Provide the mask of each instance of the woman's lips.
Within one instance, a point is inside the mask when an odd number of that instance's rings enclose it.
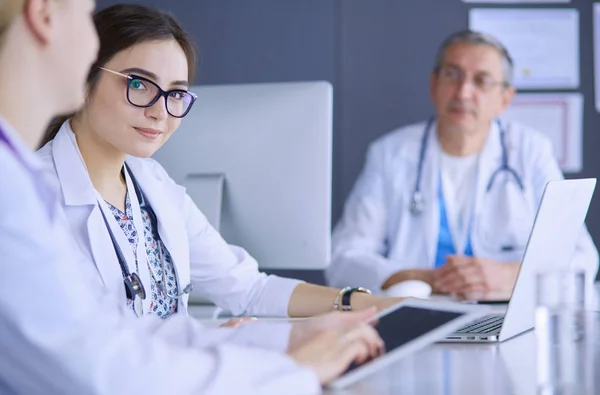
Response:
[[[144,137],[153,140],[157,138],[163,133],[159,130],[148,128],[139,128],[135,127],[134,129],[140,134]]]

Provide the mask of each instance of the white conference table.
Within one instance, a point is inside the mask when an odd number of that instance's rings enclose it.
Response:
[[[522,395],[537,395],[537,376],[534,332],[530,331],[499,344],[434,344],[375,373],[353,386],[342,392],[326,391],[325,394],[378,395],[406,394],[447,395],[505,395],[509,394]],[[591,342],[594,349],[595,363],[588,366],[591,372],[587,377],[595,381],[593,389],[581,395],[600,394],[600,331],[596,330],[592,336],[597,340]],[[600,313],[594,313],[596,322],[600,323]]]
[[[324,394],[370,395],[415,394],[438,395],[505,395],[509,394],[522,395],[538,395],[534,331],[530,331],[501,343],[489,344],[439,343],[433,344],[373,374],[343,391],[333,391],[325,390]],[[587,366],[590,370],[588,375],[595,389],[588,394],[600,394],[600,311],[590,313],[596,323],[594,331],[589,338],[594,351],[594,363]],[[204,324],[215,325],[225,320],[207,320],[209,314],[196,307],[191,309],[191,314],[199,318]],[[596,284],[596,295],[600,301],[600,284]]]

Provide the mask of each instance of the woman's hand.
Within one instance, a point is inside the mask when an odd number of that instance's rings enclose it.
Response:
[[[254,317],[240,317],[238,318],[233,318],[224,323],[219,326],[222,327],[231,327],[233,328],[238,327],[243,324],[250,322],[254,322],[258,319]]]
[[[320,332],[308,340],[288,351],[288,355],[298,363],[314,371],[322,385],[327,384],[346,371],[352,363],[361,364],[382,354],[384,350],[384,344],[375,329],[365,322],[356,324],[350,324],[343,328],[329,329]],[[348,316],[350,313],[343,314]]]
[[[356,325],[364,323],[372,319],[378,310],[374,307],[354,312],[333,312],[294,322],[291,330],[288,349],[293,350],[296,346],[304,344],[308,340],[320,333],[328,330],[346,328],[350,325]]]

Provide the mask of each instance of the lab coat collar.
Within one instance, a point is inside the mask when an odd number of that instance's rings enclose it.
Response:
[[[433,262],[435,258],[437,247],[437,237],[440,225],[439,218],[439,202],[437,198],[438,194],[439,181],[440,173],[439,169],[440,151],[441,149],[437,135],[438,122],[434,121],[431,125],[427,139],[427,150],[424,158],[422,180],[423,195],[428,197],[425,209],[422,214],[424,217],[424,222],[430,230],[429,236],[426,242],[426,262]],[[424,129],[423,134],[427,131]]]
[[[42,170],[43,164],[35,155],[27,145],[23,139],[7,120],[0,115],[0,127],[6,136],[10,144],[16,151],[19,156],[24,162],[25,165],[31,170],[36,172]]]
[[[115,264],[117,258],[109,236],[97,206],[97,195],[88,173],[69,122],[69,120],[62,125],[53,142],[52,151],[66,206],[81,206],[90,205],[92,210],[88,219],[87,226],[92,252],[97,267],[105,283],[109,282],[111,278],[115,278],[119,266]],[[158,222],[158,231],[162,241],[170,253],[177,271],[180,289],[188,285],[190,277],[189,257],[183,254],[189,250],[185,244],[186,237],[177,237],[177,234],[173,234],[176,229],[186,229],[179,209],[180,202],[183,202],[185,191],[183,187],[173,184],[172,188],[164,188],[166,180],[161,179],[162,172],[154,172],[151,163],[143,159],[128,156],[125,161],[144,192],[149,204],[156,214]],[[185,312],[185,303],[179,303],[179,312]],[[104,237],[98,237],[100,228]],[[106,254],[111,254],[108,260]],[[117,279],[121,277],[119,272]]]
[[[11,147],[9,150],[14,150],[22,166],[26,167],[27,171],[32,175],[40,200],[44,202],[50,219],[53,220],[58,201],[58,196],[55,190],[50,187],[44,176],[44,167],[42,162],[34,153],[14,128],[0,115],[0,127],[4,133]]]
[[[52,142],[52,155],[63,196],[65,208],[77,206],[89,206],[89,212],[86,223],[87,236],[91,251],[92,258],[105,286],[112,289],[119,289],[120,297],[125,298],[125,293],[122,283],[122,276],[115,251],[107,229],[100,213],[100,209],[97,204],[97,195],[78,147],[75,136],[70,125],[70,121],[65,121]]]
[[[77,145],[76,139],[70,125],[70,120],[63,123],[52,143],[52,154],[58,176],[61,185],[65,206],[94,205],[98,202],[94,187],[88,173],[85,163]]]

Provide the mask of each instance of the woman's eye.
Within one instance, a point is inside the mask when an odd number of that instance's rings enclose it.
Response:
[[[171,98],[177,100],[181,100],[183,97],[183,93],[181,92],[171,92],[170,95]]]
[[[145,89],[145,87],[142,81],[140,80],[135,79],[130,81],[130,87],[137,90],[141,89]]]

